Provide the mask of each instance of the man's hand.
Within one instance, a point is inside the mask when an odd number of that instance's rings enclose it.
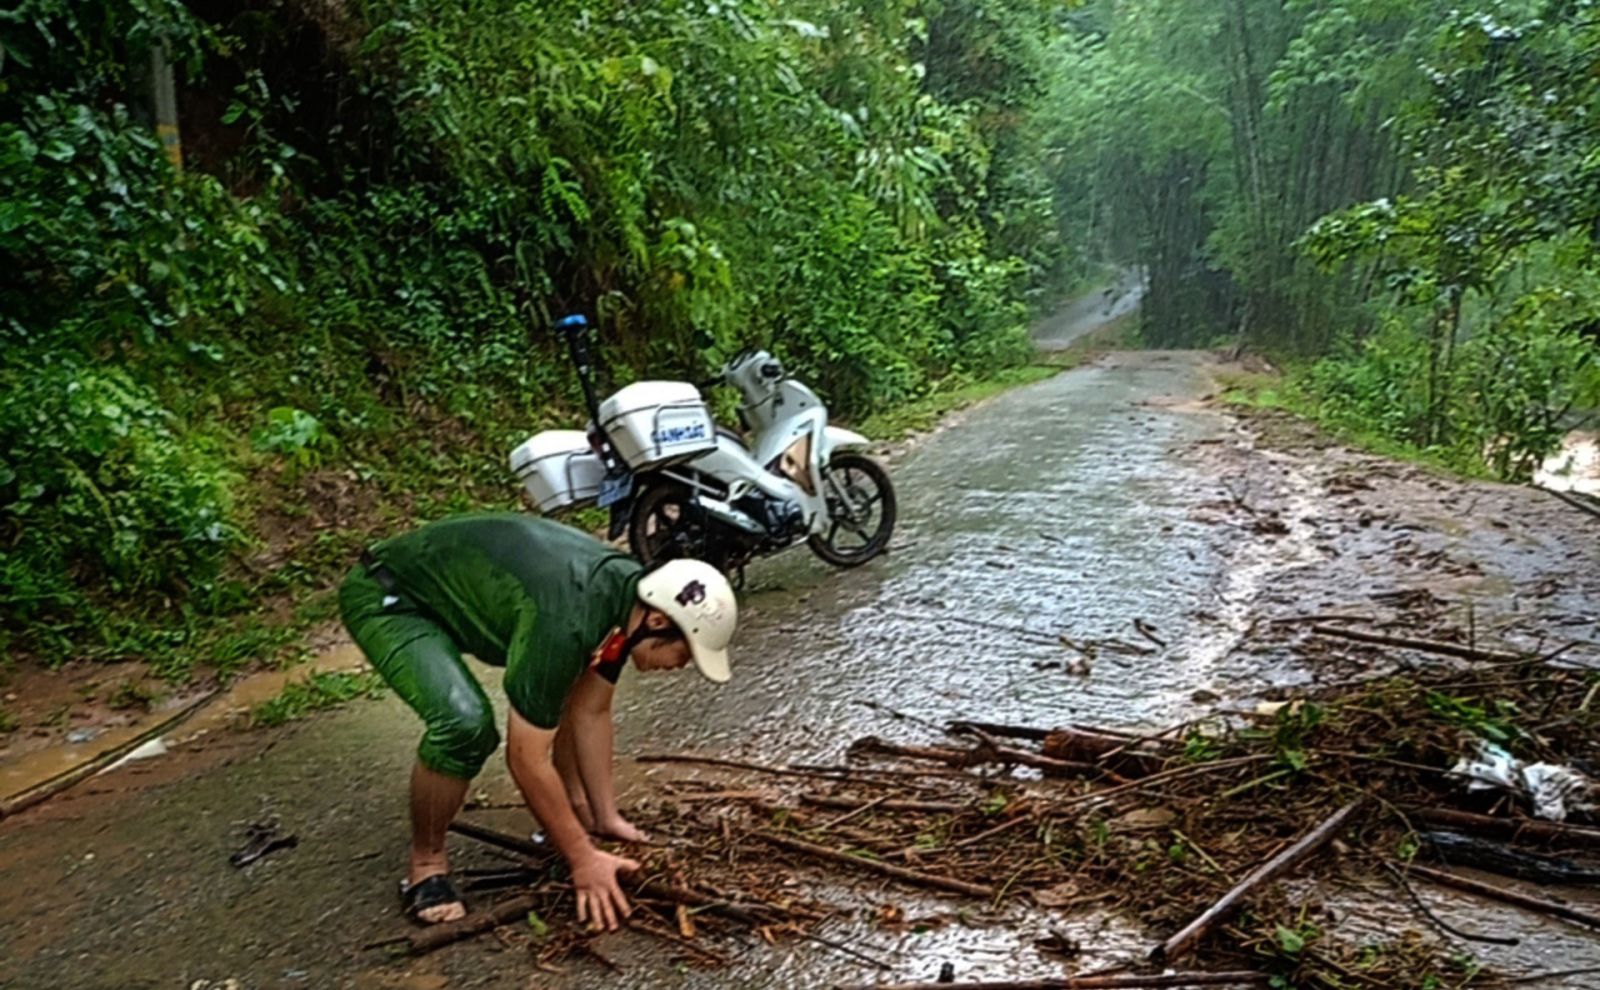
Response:
[[[620,923],[632,910],[617,881],[617,872],[632,873],[640,868],[639,862],[595,849],[592,854],[573,866],[573,879],[576,890],[576,908],[578,921],[606,931],[615,931]]]
[[[619,813],[614,813],[609,817],[596,821],[593,830],[597,834],[632,843],[649,843],[650,839],[647,833],[641,830],[628,821]]]

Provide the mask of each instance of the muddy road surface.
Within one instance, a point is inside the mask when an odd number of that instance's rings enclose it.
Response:
[[[1404,620],[1419,636],[1468,612],[1486,642],[1530,651],[1575,640],[1567,660],[1598,665],[1600,522],[1527,488],[1455,481],[1327,444],[1289,421],[1241,422],[1209,401],[1223,368],[1200,352],[1118,353],[983,404],[891,453],[902,519],[889,555],[855,571],[832,571],[801,550],[752,571],[732,683],[718,689],[688,673],[624,677],[617,713],[624,805],[657,797],[664,781],[697,771],[630,760],[643,753],[689,751],[772,763],[843,762],[848,744],[862,734],[927,738],[921,724],[966,717],[995,722],[1156,727],[1372,669],[1375,651],[1334,650],[1310,665],[1274,619],[1325,611]],[[360,946],[404,931],[394,895],[406,844],[405,785],[418,725],[392,696],[267,732],[210,732],[161,758],[124,767],[0,825],[0,869],[11,895],[0,906],[0,986],[21,988],[558,987],[615,986],[619,977],[592,960],[569,959],[559,973],[536,970],[523,941],[485,937],[413,961]],[[876,887],[858,890],[862,911],[823,930],[887,961],[897,979],[932,979],[947,961],[961,979],[1059,975],[1064,964],[1035,950],[1034,935],[1069,924],[1084,948],[1080,969],[1133,960],[1150,936],[1091,910],[1063,918],[1041,910],[944,912],[959,921],[934,930],[880,929],[870,919],[887,898],[910,909],[940,901]],[[634,987],[817,986],[880,976],[858,960],[817,944],[725,944],[732,967],[703,971],[670,961],[661,944],[627,932],[598,941]],[[1470,950],[1522,973],[1600,961],[1586,934],[1516,915],[1521,946]],[[531,828],[498,759],[474,787],[470,815],[513,832]],[[1388,890],[1356,888],[1341,911],[1379,931],[1426,926],[1394,908]],[[228,864],[252,823],[275,822],[299,842],[240,870]],[[1504,913],[1441,900],[1442,911],[1465,926]],[[483,847],[455,844],[457,869],[497,863]]]

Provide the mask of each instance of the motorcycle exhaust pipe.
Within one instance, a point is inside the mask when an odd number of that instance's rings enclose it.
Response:
[[[746,513],[723,501],[702,495],[698,499],[699,504],[709,517],[723,524],[756,536],[767,536],[766,528]]]

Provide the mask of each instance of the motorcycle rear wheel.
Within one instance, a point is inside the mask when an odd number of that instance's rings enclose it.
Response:
[[[689,489],[681,484],[667,482],[649,485],[635,497],[629,514],[628,533],[630,551],[646,566],[673,559],[686,558],[702,560],[724,570],[726,553],[714,544],[698,509],[693,506]]]
[[[810,536],[807,543],[815,554],[828,563],[844,568],[859,566],[881,554],[888,544],[897,518],[896,495],[888,472],[874,459],[853,451],[835,453],[823,471],[824,489],[831,519],[828,531]],[[841,536],[856,538],[841,541]]]

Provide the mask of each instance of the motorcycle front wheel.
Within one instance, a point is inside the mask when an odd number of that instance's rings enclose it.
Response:
[[[827,530],[809,536],[808,545],[817,556],[836,567],[853,567],[865,563],[880,554],[888,545],[898,515],[895,492],[887,471],[875,460],[860,453],[846,451],[834,454],[822,473],[825,494],[830,516]]]
[[[703,560],[722,570],[723,562],[704,524],[702,514],[693,506],[689,489],[681,484],[668,482],[649,485],[634,498],[628,524],[629,545],[634,556],[647,566],[671,559],[686,558]]]

